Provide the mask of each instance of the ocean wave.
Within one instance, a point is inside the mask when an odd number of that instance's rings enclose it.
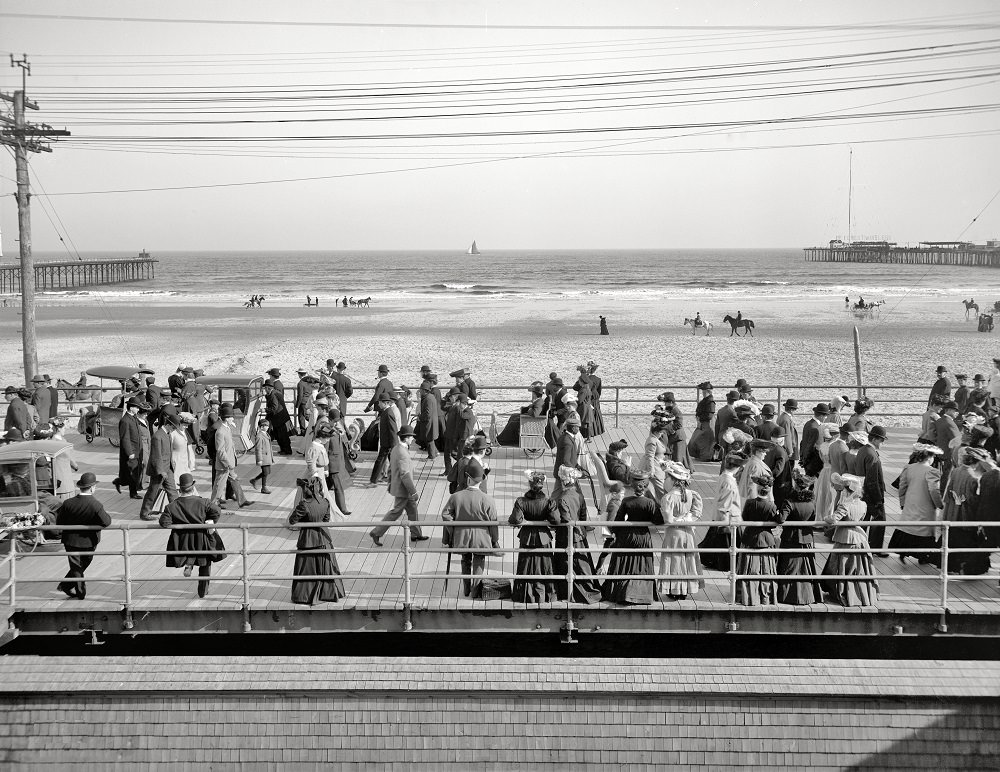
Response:
[[[171,297],[181,295],[178,291],[154,290],[44,290],[37,293],[40,295],[66,297],[141,297]]]

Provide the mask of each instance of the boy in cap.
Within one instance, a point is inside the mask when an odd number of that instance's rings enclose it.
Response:
[[[95,557],[91,554],[76,554],[95,552],[101,536],[100,530],[64,530],[60,534],[64,550],[68,554],[69,571],[57,588],[71,598],[84,599],[86,595],[86,584],[82,581],[85,572]],[[85,472],[76,484],[78,494],[62,503],[57,512],[56,524],[60,526],[96,526],[101,529],[111,526],[111,519],[102,504],[93,496],[98,481],[93,473]]]

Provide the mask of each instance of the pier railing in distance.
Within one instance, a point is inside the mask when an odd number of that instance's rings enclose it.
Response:
[[[461,581],[465,579],[550,580],[562,585],[567,622],[572,622],[574,586],[577,581],[618,579],[689,580],[725,577],[728,584],[728,606],[734,609],[746,605],[737,603],[739,583],[763,581],[813,583],[879,580],[879,574],[832,575],[747,574],[739,571],[741,555],[791,555],[858,554],[858,549],[745,549],[739,546],[739,529],[754,525],[776,526],[773,522],[700,520],[664,526],[640,522],[591,520],[548,526],[551,532],[566,531],[566,547],[523,551],[516,548],[493,548],[485,554],[503,558],[502,571],[492,568],[486,577],[450,571],[452,554],[467,554],[468,550],[432,545],[414,551],[406,532],[411,523],[404,520],[377,524],[402,530],[399,547],[394,550],[401,558],[398,571],[295,576],[290,571],[297,549],[256,549],[250,546],[251,525],[223,523],[176,527],[172,529],[215,529],[238,538],[228,540],[225,555],[238,561],[239,573],[213,577],[185,576],[165,571],[137,575],[133,568],[133,558],[151,556],[218,554],[214,551],[201,552],[133,549],[129,535],[136,531],[160,530],[155,523],[116,523],[104,530],[122,532],[122,550],[89,552],[33,551],[40,531],[91,531],[100,529],[89,526],[46,526],[0,530],[0,539],[7,537],[7,550],[0,563],[7,577],[0,586],[0,598],[6,592],[9,607],[26,606],[18,597],[18,559],[52,561],[51,582],[72,581],[63,577],[64,561],[54,559],[72,555],[93,555],[96,560],[121,560],[122,572],[114,577],[85,577],[86,583],[123,585],[123,609],[128,619],[136,599],[136,583],[145,587],[164,582],[186,581],[240,582],[245,632],[251,629],[250,613],[260,601],[254,590],[264,583],[340,578],[349,586],[352,581],[399,580],[401,588],[395,594],[387,589],[380,594],[386,606],[402,603],[405,630],[412,629],[411,609],[416,601],[430,599],[430,594],[415,594],[413,583],[422,580]],[[655,533],[675,527],[716,526],[729,529],[729,548],[670,549],[661,547],[631,548],[574,545],[574,529],[625,528],[652,529]],[[574,558],[580,553],[588,553],[592,565],[598,555],[628,553],[652,556],[654,560],[665,554],[687,554],[699,557],[703,554],[728,554],[730,571],[710,574],[622,574],[575,575]],[[933,582],[937,584],[935,612],[941,614],[938,630],[947,631],[951,583],[982,580],[982,575],[949,574],[950,561],[955,555],[989,553],[996,547],[952,548],[950,536],[955,529],[998,528],[995,522],[958,522],[940,521],[933,524],[942,533],[938,547],[925,549],[882,549],[878,552],[924,554],[939,567],[935,573],[893,574],[889,578],[907,583]],[[519,575],[513,572],[519,552],[548,554],[565,561],[565,573]],[[421,527],[448,526],[455,528],[519,528],[503,522],[419,520]],[[288,570],[277,573],[252,571],[253,557],[288,555]],[[414,554],[448,554],[448,571],[426,571],[414,566]],[[371,527],[372,520],[346,520],[326,523],[300,523],[290,529],[321,527],[333,529]],[[385,554],[394,551],[386,547],[337,546],[327,551],[336,554]],[[822,522],[786,523],[780,527],[815,529],[826,527]],[[279,524],[253,524],[253,532],[283,530],[289,526]],[[893,520],[892,526],[928,526],[927,521]],[[323,550],[307,550],[308,555],[322,554]],[[34,585],[40,581],[36,574],[29,581]],[[996,613],[1000,613],[1000,598],[992,598],[997,601]],[[839,525],[860,525],[846,520]],[[336,609],[336,604],[324,604],[325,608]]]

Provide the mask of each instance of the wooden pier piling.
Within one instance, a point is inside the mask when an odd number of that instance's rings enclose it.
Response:
[[[158,261],[143,250],[137,257],[53,262],[38,262],[34,264],[35,286],[37,291],[81,288],[89,286],[114,284],[155,278],[155,265]],[[0,293],[16,293],[21,291],[21,270],[19,265],[0,265]]]
[[[874,263],[955,266],[984,267],[1000,268],[1000,241],[989,241],[985,246],[966,242],[922,242],[916,247],[902,247],[892,242],[880,241],[847,243],[835,240],[827,247],[814,247],[803,249],[806,262],[829,262]]]

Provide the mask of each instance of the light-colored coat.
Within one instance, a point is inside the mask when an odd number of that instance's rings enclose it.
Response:
[[[236,468],[237,464],[236,450],[231,427],[227,424],[223,422],[216,432],[216,450],[215,469],[228,471]]]
[[[417,493],[412,474],[412,462],[407,447],[402,442],[397,442],[390,454],[389,479],[388,490],[390,494],[397,498],[413,498]]]
[[[273,465],[273,457],[271,439],[268,433],[263,430],[259,430],[256,437],[254,449],[255,453],[255,459],[258,466],[268,466]]]

